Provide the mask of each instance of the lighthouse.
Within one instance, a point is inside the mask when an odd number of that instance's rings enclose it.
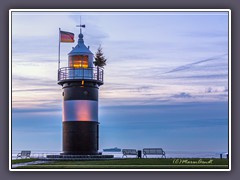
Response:
[[[62,154],[67,155],[98,155],[99,141],[99,133],[98,110],[98,94],[99,88],[103,83],[103,69],[99,67],[93,65],[94,56],[89,47],[85,46],[83,36],[84,38],[80,27],[80,33],[78,37],[78,41],[76,46],[69,52],[68,57],[68,67],[59,67],[58,72],[58,83],[62,88],[62,128],[63,150]]]

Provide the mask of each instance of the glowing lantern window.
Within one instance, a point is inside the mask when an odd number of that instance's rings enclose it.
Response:
[[[69,67],[74,68],[88,68],[88,56],[86,55],[76,55],[74,56],[69,56]]]

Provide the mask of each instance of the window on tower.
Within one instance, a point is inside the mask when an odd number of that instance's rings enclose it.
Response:
[[[86,55],[75,55],[73,56],[69,56],[69,67],[74,68],[88,68],[88,56]]]

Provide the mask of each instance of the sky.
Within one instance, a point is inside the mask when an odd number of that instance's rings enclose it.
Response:
[[[90,50],[95,53],[100,44],[107,59],[107,65],[104,69],[104,84],[99,89],[100,150],[108,147],[132,148],[161,147],[166,151],[205,151],[224,152],[228,151],[228,29],[228,12],[12,12],[12,134],[12,150],[20,150],[24,149],[58,151],[62,151],[62,89],[57,83],[59,29],[75,33],[76,42],[80,30],[75,26],[80,24],[80,15],[82,23],[87,26],[83,31],[85,45],[90,46]],[[61,43],[61,67],[67,67],[67,55],[76,44],[76,43]]]

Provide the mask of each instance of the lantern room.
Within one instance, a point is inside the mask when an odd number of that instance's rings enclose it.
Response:
[[[68,81],[81,81],[81,82],[85,81],[89,81],[97,83],[98,85],[102,85],[103,83],[103,69],[94,65],[93,63],[94,57],[93,53],[90,51],[89,46],[87,47],[85,46],[82,33],[80,30],[80,33],[78,37],[78,44],[74,47],[72,49],[68,55],[68,67],[63,67],[59,68],[58,73],[58,84],[63,84]]]
[[[78,37],[79,37],[78,42],[78,43],[72,50],[68,55],[68,66],[71,68],[89,68],[93,67],[93,54],[89,49],[89,47],[86,47],[84,43],[83,36],[83,35],[81,32]]]
[[[72,56],[69,56],[69,62],[68,60],[69,64],[69,67],[72,68],[88,68],[88,56],[86,55],[76,55]]]

